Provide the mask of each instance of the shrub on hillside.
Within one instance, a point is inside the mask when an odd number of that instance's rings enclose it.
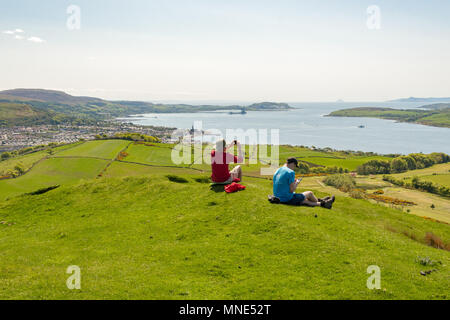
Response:
[[[347,192],[355,188],[356,184],[354,178],[347,174],[338,174],[334,175],[328,176],[322,181],[327,185],[332,186],[341,190],[345,192]]]
[[[445,250],[450,251],[450,244],[447,244],[443,242],[440,238],[431,232],[427,232],[425,238],[425,242],[430,246],[436,248]]]
[[[361,175],[378,174],[383,174],[390,173],[391,169],[390,164],[390,162],[383,160],[371,160],[366,163],[357,167],[357,173]]]
[[[11,153],[7,152],[3,152],[0,157],[2,161],[8,159],[12,156]]]
[[[417,169],[419,169],[426,168],[431,166],[435,163],[432,157],[420,153],[416,153],[414,154],[410,154],[410,156],[414,158],[416,162],[417,166],[416,164]]]
[[[450,156],[444,153],[435,153],[437,152],[429,154],[431,155],[428,156],[433,159],[434,163],[438,164],[441,163],[446,163],[450,161]]]
[[[408,162],[400,157],[399,158],[395,158],[391,161],[390,168],[392,173],[399,173],[407,171],[409,169],[408,166]]]
[[[300,161],[298,164],[298,169],[296,169],[296,172],[305,174],[308,173],[309,173],[310,167],[308,164]]]
[[[24,174],[26,170],[23,164],[19,163],[14,167],[14,170],[18,173],[16,174],[20,175]]]
[[[325,174],[344,173],[348,173],[348,169],[345,169],[341,167],[334,166],[332,167],[316,167],[310,168],[309,172],[312,173]]]
[[[348,192],[350,196],[351,197],[355,199],[362,199],[366,198],[366,194],[365,194],[364,190],[358,189],[353,189]]]
[[[5,152],[1,153],[0,157],[0,161],[6,160],[15,157],[43,150],[51,150],[51,149],[65,144],[63,143],[57,143],[53,142],[46,145],[39,145],[31,147],[27,147],[22,149],[14,150],[15,151]]]
[[[132,141],[136,141],[155,142],[160,142],[160,139],[156,138],[157,137],[149,136],[144,134],[136,133],[118,133],[111,137],[109,138],[116,139],[123,139]]]

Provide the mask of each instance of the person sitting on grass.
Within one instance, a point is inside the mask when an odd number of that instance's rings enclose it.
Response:
[[[229,184],[233,182],[236,178],[242,181],[242,170],[240,165],[233,168],[233,170],[229,171],[229,163],[242,163],[244,158],[241,148],[241,144],[235,139],[230,145],[226,146],[225,140],[220,140],[216,142],[216,149],[211,151],[211,163],[212,171],[211,180],[216,184]],[[225,152],[235,146],[233,145],[237,145],[238,149],[238,156]]]
[[[275,197],[279,199],[281,203],[286,204],[293,205],[320,206],[331,210],[332,205],[335,200],[335,196],[327,197],[323,199],[317,198],[312,191],[308,191],[301,193],[295,193],[295,191],[301,180],[302,179],[295,179],[295,174],[294,169],[299,166],[296,158],[289,158],[284,166],[278,169],[273,176],[273,192]]]

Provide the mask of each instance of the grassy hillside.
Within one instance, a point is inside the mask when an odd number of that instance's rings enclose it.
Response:
[[[255,103],[247,106],[235,105],[226,106],[210,105],[166,104],[156,104],[148,102],[136,101],[109,101],[91,97],[79,97],[70,95],[64,92],[51,90],[37,89],[14,89],[12,90],[0,91],[0,126],[66,123],[81,124],[89,124],[101,120],[134,114],[153,113],[187,113],[222,110],[247,110],[251,111],[278,110],[288,110],[293,108],[285,103],[267,102]]]
[[[449,225],[428,220],[382,205],[352,198],[337,190],[323,185],[318,177],[304,178],[299,191],[311,189],[320,195],[334,193],[339,196],[333,210],[270,204],[265,198],[272,193],[272,181],[259,177],[245,177],[243,183],[248,189],[231,195],[209,187],[207,166],[201,171],[185,166],[176,168],[170,161],[171,146],[159,144],[146,146],[118,140],[88,142],[59,151],[38,163],[31,171],[16,179],[0,180],[0,299],[302,299],[448,299],[450,284],[449,272],[450,252],[425,245],[424,237],[429,231],[448,244],[450,240]],[[80,265],[82,276],[82,290],[68,290],[66,286],[66,268],[70,265]],[[368,265],[378,265],[381,269],[381,290],[367,290]],[[24,194],[60,183],[59,188],[40,195]],[[437,262],[432,266],[420,265],[417,257],[428,257]],[[112,161],[125,147],[128,154],[124,159]],[[168,180],[168,173],[181,178],[181,183]],[[428,276],[421,276],[420,270],[437,269]],[[305,150],[304,156],[311,157],[315,154]],[[303,155],[299,147],[297,156]]]
[[[448,107],[439,109],[425,110],[412,110],[414,109],[403,110],[388,108],[367,108],[364,107],[360,108],[352,108],[334,111],[327,116],[340,117],[368,117],[385,119],[394,120],[402,122],[410,122],[433,126],[444,127],[450,127],[450,108]]]
[[[45,102],[29,101],[25,103],[17,101],[0,100],[0,126],[10,127],[13,126],[29,126],[45,124],[57,124],[68,123],[76,125],[79,124],[91,124],[96,123],[97,116],[89,116],[89,114],[81,112],[77,112],[76,109],[71,109],[67,106],[64,107],[60,106],[52,106]]]
[[[39,124],[44,123],[51,121],[51,115],[47,112],[34,109],[31,105],[22,103],[0,102],[0,126],[15,125],[25,125],[31,123]]]

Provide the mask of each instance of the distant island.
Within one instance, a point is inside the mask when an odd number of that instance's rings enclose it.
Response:
[[[392,100],[388,100],[387,102],[417,102],[424,103],[443,102],[450,102],[450,97],[446,97],[438,98],[434,97],[422,98],[414,97],[410,97],[408,98],[404,98]]]
[[[255,103],[247,106],[237,105],[224,106],[214,105],[165,104],[137,101],[111,101],[98,98],[81,96],[73,96],[61,91],[38,89],[15,89],[11,90],[0,91],[0,126],[9,126],[43,124],[93,124],[99,121],[110,120],[119,117],[123,117],[135,114],[156,113],[191,113],[224,110],[244,114],[248,111],[282,111],[294,109],[286,103],[267,102]]]
[[[450,104],[443,104],[426,105],[418,108],[421,109],[398,109],[388,108],[366,107],[343,109],[332,112],[326,116],[337,117],[364,117],[386,119],[391,120],[395,120],[399,122],[404,122],[421,124],[431,126],[450,128]]]

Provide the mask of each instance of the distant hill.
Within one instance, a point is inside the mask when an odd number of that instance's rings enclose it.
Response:
[[[17,98],[21,99],[22,98],[46,102],[60,103],[67,104],[87,103],[92,102],[99,102],[103,101],[102,99],[89,97],[81,97],[73,96],[61,91],[38,89],[15,89],[11,90],[0,91],[0,97],[5,96]]]
[[[427,103],[427,102],[431,103],[436,102],[450,102],[450,97],[437,98],[433,97],[426,98],[408,97],[410,98],[404,98],[392,100],[388,100],[387,102],[422,102]]]
[[[86,122],[98,121],[135,114],[152,113],[190,113],[223,110],[240,110],[252,111],[285,110],[293,109],[288,104],[284,103],[267,102],[255,103],[248,106],[233,105],[229,106],[205,105],[171,104],[155,104],[150,102],[136,101],[110,101],[93,97],[73,96],[61,91],[38,89],[14,89],[10,90],[0,91],[0,125],[17,125],[18,123],[31,125],[35,122],[40,123],[42,122],[37,120],[41,117],[47,122],[59,123],[70,120],[72,124],[77,118],[82,122]],[[22,104],[37,114],[37,118],[33,117],[24,118],[21,112],[18,108],[14,109],[16,113],[14,117],[11,110],[6,109],[10,103],[17,104]],[[4,114],[9,113],[9,118],[2,118],[2,109]]]

